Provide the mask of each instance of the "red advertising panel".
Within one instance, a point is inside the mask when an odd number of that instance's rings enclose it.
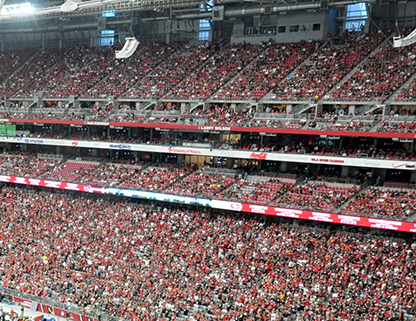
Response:
[[[65,310],[47,305],[38,303],[36,310],[38,312],[42,312],[60,317],[65,318],[69,318],[69,320],[74,321],[98,321],[98,319],[90,317],[85,316],[85,317],[79,314],[75,313]]]
[[[12,298],[14,302],[18,303],[18,305],[28,309],[32,308],[31,307],[32,302],[31,300],[21,299],[23,298],[15,297],[13,296]]]
[[[25,185],[45,187],[75,191],[106,194],[106,188],[82,184],[53,181],[45,179],[36,179],[32,178],[18,177],[6,175],[0,175],[0,182],[5,182]]]
[[[271,206],[267,206],[242,203],[241,211],[250,213],[261,214],[310,220],[325,222],[359,226],[407,232],[416,233],[416,223],[383,219],[338,214],[318,212],[303,210],[288,209]],[[233,203],[235,208],[239,208],[238,203]]]

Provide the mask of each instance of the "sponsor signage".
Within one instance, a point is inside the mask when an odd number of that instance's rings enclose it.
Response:
[[[416,170],[416,161],[407,161],[352,157],[333,157],[331,156],[321,157],[314,155],[271,152],[261,152],[234,150],[229,150],[213,149],[205,147],[180,147],[156,145],[115,143],[92,141],[77,141],[58,139],[42,139],[34,138],[4,137],[0,137],[0,141],[11,143],[17,143],[38,144],[56,146],[107,149],[124,150],[163,153],[167,153],[191,155],[197,155],[213,157],[222,157],[261,160],[274,161],[282,161],[302,163],[316,163],[360,167],[392,169],[399,168],[405,170]]]
[[[47,180],[22,177],[18,177],[5,175],[0,175],[0,182],[20,184],[25,185],[36,186],[67,190],[85,192],[91,192],[96,193],[107,194],[107,189],[100,187],[92,187],[89,185],[63,182]]]
[[[17,303],[18,303],[18,305],[23,307],[27,309],[31,309],[32,305],[32,301],[17,297],[13,296],[12,295],[12,300]]]
[[[231,131],[231,127],[219,126],[199,126],[198,128],[199,130],[210,131]]]
[[[258,205],[226,201],[212,200],[210,204],[214,208],[228,210],[238,211],[256,214],[260,214],[291,218],[317,221],[365,227],[416,233],[416,223],[373,218],[348,215],[310,211],[308,210],[290,209],[271,206]]]
[[[263,153],[256,153],[254,152],[250,154],[250,158],[252,159],[265,160],[267,159],[267,153],[261,152]]]
[[[191,149],[175,148],[169,147],[168,150],[171,153],[189,154],[202,154],[202,150],[196,149]]]
[[[109,147],[112,148],[121,149],[128,150],[132,148],[131,145],[123,144],[110,144]]]
[[[49,305],[43,304],[38,303],[36,309],[37,312],[41,312],[54,315],[63,318],[67,318],[72,321],[98,321],[98,319],[90,317],[85,316],[85,317],[79,314],[75,313],[59,308],[54,307]]]
[[[26,138],[25,140],[24,138],[24,143],[35,144],[44,144],[45,142],[45,140],[43,139],[32,139]]]

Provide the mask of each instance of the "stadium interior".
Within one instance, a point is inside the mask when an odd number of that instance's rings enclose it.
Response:
[[[388,321],[416,320],[416,0],[141,0],[0,0],[0,320],[67,321]]]

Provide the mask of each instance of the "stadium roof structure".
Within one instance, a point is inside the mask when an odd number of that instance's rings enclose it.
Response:
[[[116,0],[69,0],[65,1],[61,0],[35,0],[30,2],[34,12],[26,13],[20,13],[4,14],[0,15],[0,21],[15,19],[30,20],[49,16],[56,17],[63,15],[79,16],[96,14],[104,10],[131,11],[161,10],[172,8],[182,8],[199,6],[204,3],[208,3],[208,0]],[[229,3],[240,3],[245,2],[256,3],[267,6],[271,6],[271,12],[283,12],[295,10],[310,9],[325,9],[330,7],[341,6],[361,2],[374,3],[378,0],[302,0],[243,0],[216,0],[214,5],[221,5]],[[5,1],[4,5],[21,4],[23,0],[0,0]]]

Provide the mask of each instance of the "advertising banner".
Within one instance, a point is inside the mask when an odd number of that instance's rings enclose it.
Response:
[[[410,170],[416,170],[416,161],[400,160],[391,160],[371,158],[351,157],[319,156],[308,154],[300,154],[269,152],[260,152],[233,150],[212,149],[208,148],[179,147],[154,145],[105,142],[68,140],[60,139],[32,138],[9,137],[0,137],[0,141],[12,143],[74,147],[136,151],[161,153],[172,154],[177,154],[231,158],[248,159],[274,161],[281,161],[301,163],[326,164],[359,167]]]
[[[416,233],[416,223],[375,218],[338,214],[319,212],[304,210],[283,208],[272,206],[251,204],[234,202],[220,201],[212,200],[210,204],[214,208],[244,212],[256,214],[270,215],[275,216],[309,220],[348,225],[352,225],[373,228]]]

